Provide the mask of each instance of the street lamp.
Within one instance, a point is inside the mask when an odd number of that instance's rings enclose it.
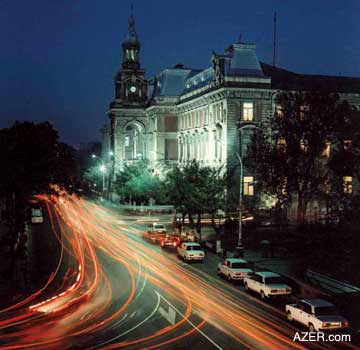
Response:
[[[103,191],[103,195],[105,192],[105,175],[106,167],[104,162],[102,158],[101,157],[94,154],[92,154],[92,158],[96,158],[100,160],[101,164],[99,168],[99,169],[102,173],[102,177]]]
[[[243,188],[242,190],[243,176],[243,165],[242,156],[237,152],[235,152],[240,164],[240,174],[239,195],[239,212],[238,241],[236,249],[238,250],[239,254],[243,253],[244,248],[242,240],[242,194]],[[245,129],[253,129],[258,128],[256,125],[252,124],[247,124],[239,128],[240,134],[240,151],[242,154],[242,131]],[[220,142],[220,143],[224,144],[225,142],[217,138],[216,142]]]

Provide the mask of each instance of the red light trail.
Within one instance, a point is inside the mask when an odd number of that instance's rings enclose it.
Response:
[[[63,193],[61,197],[38,196],[46,205],[53,232],[61,244],[62,252],[57,268],[42,289],[18,303],[0,311],[0,350],[11,349],[67,349],[76,344],[85,344],[82,349],[160,349],[176,343],[198,334],[208,341],[209,348],[227,349],[226,344],[220,344],[205,332],[206,326],[216,329],[237,344],[239,349],[259,349],[272,350],[307,349],[304,345],[291,341],[297,329],[286,321],[281,311],[232,287],[221,288],[223,282],[202,272],[195,273],[193,268],[184,268],[173,256],[164,254],[141,240],[142,232],[133,228],[119,219],[118,215],[91,202]],[[155,317],[160,315],[160,305],[169,309],[169,322],[155,323],[162,325],[154,331]],[[331,344],[317,343],[310,346],[315,349],[333,349]],[[57,291],[49,288],[59,281]],[[344,344],[343,348],[357,348],[350,344]],[[143,306],[154,301],[154,307]],[[150,322],[153,327],[145,327]]]

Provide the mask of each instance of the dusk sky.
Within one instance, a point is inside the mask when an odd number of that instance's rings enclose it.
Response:
[[[0,128],[9,126],[16,120],[51,121],[60,133],[61,139],[74,145],[84,142],[99,139],[99,129],[108,119],[106,115],[108,106],[114,97],[114,77],[121,64],[121,43],[127,31],[130,8],[130,0],[0,0],[0,91],[1,109]],[[151,1],[139,0],[134,2],[136,28],[141,44],[141,62],[149,78],[163,69],[181,63],[194,68],[204,68],[210,66],[211,50],[221,53],[228,45],[236,41],[241,33],[243,41],[256,43],[259,60],[272,63],[273,14],[276,9],[278,22],[277,65],[301,73],[312,73],[360,77],[360,0],[304,0],[300,1],[270,0],[247,1],[237,0],[216,1],[210,0],[185,0],[181,1],[161,0]]]

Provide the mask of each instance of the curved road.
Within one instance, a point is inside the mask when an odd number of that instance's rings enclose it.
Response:
[[[11,349],[47,349],[51,350],[82,349],[199,349],[222,349],[226,350],[245,349],[281,350],[300,349],[354,349],[358,348],[348,343],[302,343],[291,340],[299,328],[287,322],[281,310],[246,293],[239,287],[233,286],[207,271],[206,264],[192,265],[182,263],[176,256],[142,240],[142,232],[125,221],[117,213],[88,201],[64,194],[60,197],[39,196],[46,204],[53,231],[61,243],[62,251],[57,268],[42,289],[12,307],[0,311],[0,350]]]

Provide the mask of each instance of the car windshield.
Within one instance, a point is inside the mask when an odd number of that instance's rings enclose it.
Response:
[[[186,250],[201,250],[201,249],[200,245],[190,245],[192,246],[188,246],[187,245]]]
[[[265,279],[265,284],[283,284],[284,282],[282,278],[280,277],[268,277],[266,278]]]
[[[157,224],[153,226],[155,227],[153,228],[158,229],[165,229],[164,225],[160,224]]]
[[[42,212],[41,209],[33,209],[32,212],[32,216],[35,217],[40,217],[42,216]]]
[[[249,268],[249,265],[247,263],[241,262],[235,262],[231,264],[231,267],[235,269],[242,269]]]
[[[328,316],[337,315],[338,313],[335,307],[331,306],[325,306],[321,307],[316,307],[315,310],[315,315],[320,316]]]

